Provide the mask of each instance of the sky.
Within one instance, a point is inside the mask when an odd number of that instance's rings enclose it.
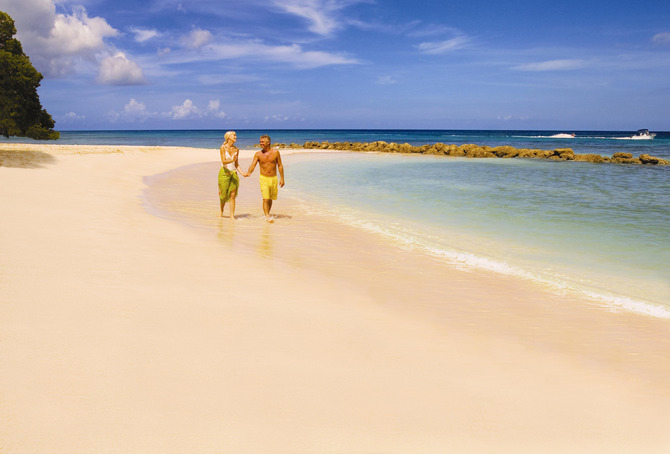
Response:
[[[535,0],[504,1],[361,0],[0,0],[0,9],[16,20],[17,38],[44,79],[38,91],[43,106],[55,118],[57,130],[132,129],[360,129],[638,130],[670,131],[670,3],[666,0],[641,0],[637,2],[610,0],[544,2]]]

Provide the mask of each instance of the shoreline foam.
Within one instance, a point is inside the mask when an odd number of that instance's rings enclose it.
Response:
[[[410,251],[417,251],[448,262],[449,266],[475,271],[482,270],[525,280],[546,286],[554,292],[561,294],[575,294],[582,298],[596,302],[611,310],[622,310],[663,319],[670,319],[670,308],[653,302],[618,294],[601,289],[594,289],[559,275],[540,275],[530,270],[519,267],[497,259],[475,254],[470,252],[431,246],[419,239],[409,238],[404,234],[395,230],[381,227],[365,221],[340,214],[334,220],[390,239],[403,248]]]

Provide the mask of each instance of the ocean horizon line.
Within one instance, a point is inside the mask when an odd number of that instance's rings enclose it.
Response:
[[[481,132],[485,131],[496,132],[559,132],[563,131],[580,132],[584,133],[589,132],[624,133],[635,132],[643,128],[633,129],[582,129],[560,128],[518,129],[500,129],[478,128],[449,128],[445,129],[427,128],[260,128],[256,127],[248,128],[242,128],[229,127],[225,128],[144,128],[130,129],[126,128],[114,129],[104,129],[100,128],[86,129],[58,129],[59,132],[149,132],[180,131],[197,131],[201,132],[210,131],[226,131],[230,130],[241,131],[429,131],[450,131]],[[662,134],[670,134],[670,130],[661,130],[649,129],[649,131]]]

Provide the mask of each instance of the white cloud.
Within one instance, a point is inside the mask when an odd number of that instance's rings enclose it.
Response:
[[[143,103],[137,101],[132,97],[129,102],[124,106],[124,113],[132,117],[145,117],[150,116],[146,110],[146,105]]]
[[[17,37],[22,43],[25,49],[27,46],[27,40],[34,35],[39,36],[48,36],[54,24],[56,14],[53,2],[49,0],[9,0],[2,2],[1,10],[7,13],[15,20],[18,33]]]
[[[182,42],[185,47],[196,49],[199,49],[211,42],[213,37],[211,32],[208,31],[208,30],[196,29],[190,33],[182,38]]]
[[[105,19],[98,17],[89,17],[83,6],[74,7],[71,14],[57,14],[53,0],[7,0],[7,4],[2,7],[16,22],[18,38],[38,70],[49,76],[61,76],[74,72],[79,61],[84,60],[95,61],[95,55],[107,48],[104,39],[117,36],[119,32],[108,24]]]
[[[384,76],[377,77],[376,84],[383,85],[389,85],[396,84],[397,82],[392,76],[388,75]]]
[[[142,43],[147,41],[155,37],[160,36],[160,34],[157,30],[153,29],[149,29],[131,28],[130,30],[135,36],[135,41]]]
[[[83,120],[87,117],[84,115],[80,115],[76,113],[71,111],[63,115],[63,119],[67,121],[70,120],[74,121],[75,120]]]
[[[334,13],[345,5],[332,0],[273,0],[275,5],[286,12],[300,17],[307,20],[309,24],[308,29],[314,33],[321,35],[328,35],[337,29],[340,25],[333,16]]]
[[[131,98],[124,106],[121,112],[111,111],[106,114],[107,120],[112,123],[121,123],[143,122],[150,119],[171,120],[177,121],[190,119],[211,118],[222,119],[227,118],[227,114],[221,109],[221,102],[217,99],[208,101],[207,109],[203,110],[197,107],[193,100],[187,99],[180,105],[173,106],[169,112],[162,112],[150,111],[144,102]]]
[[[72,54],[79,54],[83,52],[97,51],[104,48],[104,38],[118,36],[118,31],[109,25],[105,19],[99,17],[89,18],[84,7],[78,7],[74,9],[73,14],[68,16],[61,14],[57,14],[48,44],[54,52]]]
[[[98,78],[98,82],[108,85],[135,85],[144,84],[145,82],[142,70],[138,64],[128,59],[124,53],[119,51],[114,55],[105,58],[101,61]]]
[[[584,67],[586,63],[582,60],[576,59],[558,59],[556,60],[551,60],[524,64],[513,67],[513,70],[538,72],[545,71],[561,71],[578,69]]]
[[[170,114],[171,118],[175,120],[181,120],[191,118],[199,118],[203,115],[198,108],[194,104],[190,99],[186,99],[182,105],[176,106],[173,107]]]
[[[222,119],[226,117],[226,113],[221,110],[220,109],[220,100],[216,99],[217,100],[210,100],[208,104],[208,109],[209,113],[210,113],[217,118],[218,118]]]
[[[233,43],[212,45],[212,53],[209,57],[214,60],[223,59],[232,59],[244,57],[267,60],[282,63],[288,63],[302,69],[332,65],[357,64],[358,61],[339,54],[335,54],[319,51],[305,51],[300,45],[296,44],[280,46],[272,46],[256,41],[251,42]]]
[[[659,33],[653,36],[652,40],[653,42],[661,45],[670,46],[670,34],[669,32],[665,32],[663,33]]]
[[[421,38],[431,36],[442,35],[461,36],[464,34],[458,28],[450,27],[440,24],[425,24],[420,21],[416,20],[411,22],[407,23],[406,27],[412,30],[407,33],[407,36],[414,38]]]
[[[266,122],[284,122],[289,120],[288,116],[277,114],[273,114],[275,115],[269,115],[264,118],[265,123]]]
[[[420,52],[427,54],[441,54],[452,51],[461,49],[467,46],[469,39],[463,36],[459,36],[448,40],[436,42],[424,42],[418,45],[417,47]]]
[[[332,65],[340,65],[359,64],[359,61],[342,54],[331,53],[319,51],[306,51],[298,44],[274,46],[266,44],[259,40],[240,41],[228,40],[228,41],[210,44],[199,52],[191,52],[175,51],[168,55],[163,55],[165,63],[177,65],[196,62],[247,59],[255,61],[268,61],[289,64],[300,69],[307,69]],[[211,81],[227,82],[218,77],[212,77]],[[242,81],[240,77],[233,77],[235,83]]]
[[[343,18],[339,15],[341,10],[351,5],[359,3],[373,3],[373,0],[272,0],[272,3],[279,9],[285,12],[299,17],[307,21],[309,31],[324,36],[330,35],[347,25],[352,25],[361,28],[377,28],[381,25],[369,24],[353,19]]]

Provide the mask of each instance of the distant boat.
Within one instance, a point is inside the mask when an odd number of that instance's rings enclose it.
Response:
[[[631,136],[630,139],[637,140],[649,140],[653,139],[656,135],[657,134],[651,133],[650,133],[648,129],[639,129],[636,133]]]
[[[551,136],[548,137],[552,138],[574,138],[577,136],[573,133],[558,133],[560,134],[555,134]]]

